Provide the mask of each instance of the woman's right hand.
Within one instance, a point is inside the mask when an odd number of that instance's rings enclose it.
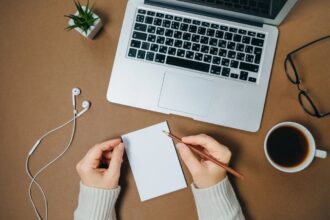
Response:
[[[205,188],[210,187],[216,184],[222,180],[226,177],[226,171],[222,168],[212,162],[208,160],[203,159],[199,160],[193,153],[185,144],[181,143],[177,143],[176,146],[181,157],[191,174],[193,178],[194,183],[197,188]],[[182,142],[193,145],[199,145],[203,147],[205,152],[206,152],[225,164],[229,164],[231,157],[231,151],[225,146],[221,144],[211,137],[204,134],[200,134],[200,135],[184,137],[182,138]]]

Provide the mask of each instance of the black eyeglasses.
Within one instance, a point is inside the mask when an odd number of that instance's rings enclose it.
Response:
[[[302,88],[301,83],[302,83],[302,79],[298,73],[294,64],[292,57],[293,54],[296,53],[301,50],[318,42],[326,39],[330,37],[330,35],[328,35],[313,41],[307,44],[296,49],[288,54],[284,62],[284,66],[286,74],[290,82],[296,85],[299,91],[298,98],[300,104],[305,111],[306,112],[310,115],[315,117],[320,118],[330,115],[330,112],[325,113],[321,113],[318,109],[306,90]]]

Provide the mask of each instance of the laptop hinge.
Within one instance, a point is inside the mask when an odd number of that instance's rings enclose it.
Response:
[[[228,16],[215,13],[202,11],[203,10],[198,10],[186,7],[168,4],[160,2],[156,2],[151,0],[145,0],[145,4],[155,6],[171,9],[173,9],[185,12],[197,14],[225,20],[235,22],[241,23],[254,26],[261,27],[263,26],[263,24],[258,22],[250,21],[238,18],[236,18]]]

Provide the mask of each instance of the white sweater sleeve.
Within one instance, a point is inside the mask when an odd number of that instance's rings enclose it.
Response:
[[[88,187],[80,183],[80,191],[79,195],[78,206],[74,213],[74,220],[116,220],[115,204],[120,192],[120,185],[115,189],[110,190],[91,187]]]
[[[239,203],[237,199],[234,191],[227,177],[217,184],[213,186],[208,188],[200,189],[196,188],[193,184],[191,185],[196,204],[197,212],[200,220],[243,220],[245,219],[243,214]]]

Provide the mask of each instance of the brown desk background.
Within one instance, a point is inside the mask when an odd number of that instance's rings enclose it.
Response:
[[[27,195],[28,179],[24,171],[24,164],[27,153],[36,140],[47,131],[71,117],[71,89],[77,85],[82,89],[82,93],[78,98],[79,105],[84,99],[91,100],[93,105],[89,112],[79,119],[74,143],[62,159],[48,169],[39,179],[48,196],[50,219],[72,219],[72,214],[76,206],[79,189],[79,180],[74,166],[92,145],[110,138],[163,121],[168,120],[172,130],[179,135],[206,133],[211,135],[231,148],[233,152],[232,166],[246,175],[246,181],[231,179],[240,200],[247,219],[301,219],[314,219],[323,220],[330,219],[330,188],[329,157],[324,160],[316,159],[307,170],[296,174],[286,174],[278,172],[267,163],[263,151],[263,142],[266,132],[277,123],[289,120],[300,122],[309,128],[315,136],[318,145],[330,152],[330,118],[320,120],[306,115],[298,104],[296,87],[289,83],[284,73],[283,62],[286,53],[306,42],[329,33],[330,29],[330,2],[326,0],[306,0],[299,3],[280,27],[280,32],[265,109],[260,131],[256,133],[250,133],[194,121],[181,117],[165,115],[108,103],[105,96],[127,1],[103,0],[95,0],[95,9],[105,23],[104,29],[94,41],[86,40],[74,31],[70,32],[63,31],[68,21],[62,15],[74,12],[73,1],[38,0],[30,1],[1,0],[0,12],[0,88],[0,219],[35,219]],[[133,177],[126,158],[123,168],[121,182],[123,189],[117,205],[117,214],[121,220],[168,219],[197,219],[192,195],[189,188],[142,203],[140,202]],[[320,46],[306,55],[296,58],[302,62],[303,76],[308,87],[324,110],[330,110],[330,79],[329,52]],[[59,153],[68,139],[71,127],[68,127],[45,140],[31,160],[32,170],[36,169]],[[328,57],[328,61],[316,59],[320,53]],[[184,167],[187,182],[191,182],[190,175]],[[39,208],[43,204],[38,196]]]

